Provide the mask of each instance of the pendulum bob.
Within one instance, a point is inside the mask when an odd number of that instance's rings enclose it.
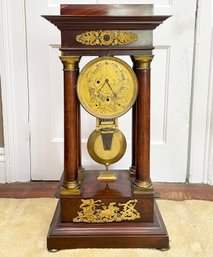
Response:
[[[117,128],[111,128],[109,127],[101,128],[100,127],[98,128],[92,132],[88,140],[87,146],[88,152],[90,155],[92,159],[101,164],[103,164],[106,168],[106,172],[100,172],[97,178],[99,182],[100,181],[104,182],[106,181],[111,182],[116,180],[117,179],[114,172],[109,171],[108,169],[111,164],[115,163],[121,159],[125,153],[126,149],[126,140],[122,132]]]

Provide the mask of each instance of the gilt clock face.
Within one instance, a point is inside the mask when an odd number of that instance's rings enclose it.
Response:
[[[99,57],[92,61],[87,64],[81,72],[78,79],[77,86],[77,92],[79,100],[84,108],[91,114],[99,118],[115,118],[120,116],[127,112],[131,108],[135,101],[137,96],[138,86],[137,79],[134,72],[128,64],[121,60],[117,58],[113,57]]]

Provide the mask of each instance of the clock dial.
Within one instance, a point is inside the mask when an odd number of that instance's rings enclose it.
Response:
[[[118,117],[122,115],[128,111],[132,106],[137,96],[137,90],[138,88],[137,79],[131,67],[121,60],[117,58],[113,57],[100,57],[92,61],[87,64],[82,71],[79,76],[77,86],[77,91],[79,99],[83,107],[90,113],[96,117],[103,118],[113,118]]]

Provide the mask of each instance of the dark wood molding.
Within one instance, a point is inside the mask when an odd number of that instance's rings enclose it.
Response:
[[[106,17],[99,17],[93,16],[85,17],[84,19],[74,16],[63,16],[65,17],[57,16],[48,16],[44,15],[46,16],[41,16],[43,17],[55,25],[61,30],[67,30],[71,29],[78,30],[90,30],[97,29],[97,25],[99,30],[100,29],[106,29],[110,30],[117,29],[124,29],[123,23],[124,24],[125,22],[125,30],[153,30],[162,23],[165,19],[169,18],[169,16],[154,16],[154,20],[152,16],[142,17],[138,16],[136,21],[132,21],[132,17],[123,17],[122,19],[119,17],[114,16],[114,17],[110,16]]]
[[[153,5],[130,5],[132,4],[124,5],[105,5],[65,5],[61,5],[61,15],[43,15],[43,17],[58,27],[60,30],[69,29],[75,30],[78,29],[90,30],[99,28],[100,29],[116,29],[137,30],[153,30],[158,26],[170,16],[162,15],[153,15]]]

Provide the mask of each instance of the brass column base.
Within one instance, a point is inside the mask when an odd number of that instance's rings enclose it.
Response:
[[[140,181],[136,179],[135,178],[134,185],[134,193],[149,192],[154,192],[154,187],[153,189],[152,182],[150,181]]]
[[[130,175],[135,175],[136,174],[136,170],[135,166],[131,166],[129,169],[130,171]]]
[[[79,180],[74,181],[70,182],[65,181],[63,182],[63,186],[61,190],[60,189],[60,194],[63,195],[80,195],[80,185]]]

